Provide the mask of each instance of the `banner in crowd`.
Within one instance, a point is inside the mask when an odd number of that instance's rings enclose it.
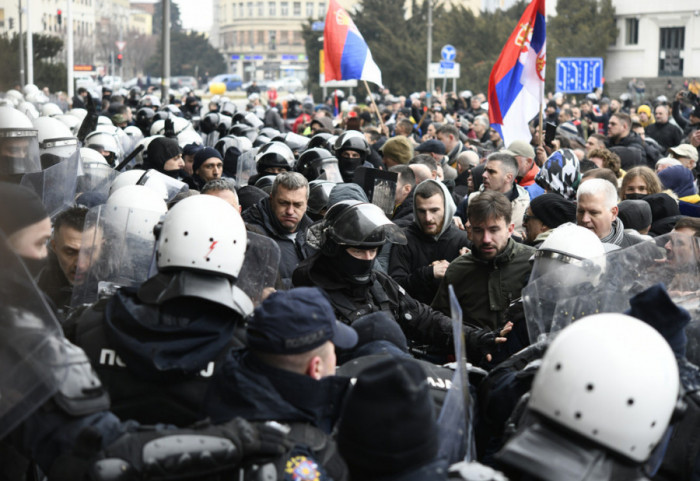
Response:
[[[382,86],[381,72],[373,59],[370,51],[363,37],[346,11],[334,0],[330,0],[329,7],[325,21],[324,36],[325,81],[340,80],[366,80]]]
[[[506,145],[516,140],[530,140],[531,136],[527,123],[538,115],[543,101],[545,80],[546,46],[545,0],[533,0],[526,9],[513,32],[510,36],[490,74],[488,92],[489,118],[492,128],[499,132]]]

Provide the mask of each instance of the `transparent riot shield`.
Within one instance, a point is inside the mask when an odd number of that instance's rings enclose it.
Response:
[[[674,303],[689,310],[694,320],[687,326],[689,359],[692,352],[700,353],[700,267],[700,238],[678,233],[672,233],[627,248],[611,252],[600,258],[583,261],[579,264],[569,264],[556,268],[527,285],[523,290],[523,301],[530,340],[534,342],[543,336],[557,332],[582,317],[596,313],[622,312],[630,307],[628,299],[658,283],[663,283]],[[696,331],[699,335],[690,335]]]
[[[380,207],[384,212],[388,216],[392,214],[395,207],[395,196],[398,179],[398,174],[394,172],[389,172],[377,169],[364,167],[360,167],[355,170],[353,182],[361,186],[367,195],[370,202]]]
[[[80,152],[76,150],[70,157],[40,172],[30,173],[24,175],[22,179],[21,184],[35,191],[41,198],[44,206],[51,217],[71,206],[74,202],[80,169]]]
[[[148,278],[155,245],[154,226],[160,221],[161,213],[131,208],[101,205],[91,209],[87,214],[83,232],[82,243],[77,266],[71,303],[72,307],[95,302],[102,295],[112,294],[118,287],[139,285]]]
[[[321,162],[320,170],[321,172],[319,179],[328,181],[336,183],[342,183],[343,181],[342,176],[339,169],[337,160],[333,159],[326,159]]]
[[[178,194],[189,190],[189,186],[185,183],[158,171],[154,169],[148,169],[139,180],[136,185],[142,185],[150,188],[153,190],[160,192],[165,188],[164,201],[169,202]]]
[[[451,386],[446,396],[438,421],[440,436],[439,457],[447,459],[450,464],[461,461],[472,461],[475,457],[475,445],[473,441],[472,408],[468,383],[466,349],[463,328],[463,321],[462,310],[456,297],[453,286],[449,285],[450,302],[456,363],[456,367]]]
[[[0,298],[0,376],[0,440],[42,405],[54,394],[67,373],[67,366],[62,365],[62,353],[71,346],[64,339],[58,322],[43,296],[18,257],[8,249],[5,236],[0,232]]]
[[[262,302],[264,289],[274,287],[276,283],[279,272],[279,267],[281,256],[281,252],[277,243],[270,238],[251,232],[247,232],[248,242],[243,264],[236,283],[236,286],[246,293],[256,306]]]
[[[257,165],[255,159],[259,148],[254,148],[242,153],[238,159],[236,178],[236,184],[239,188],[248,185],[248,181],[252,176],[257,174]]]
[[[112,183],[119,173],[106,163],[96,162],[82,162],[82,174],[77,178],[76,192],[76,196],[88,192],[103,194],[106,199],[109,193],[109,188]]]

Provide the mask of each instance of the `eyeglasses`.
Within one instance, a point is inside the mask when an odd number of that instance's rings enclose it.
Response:
[[[529,220],[533,219],[537,219],[537,217],[533,215],[529,215],[526,213],[525,213],[522,220],[523,224],[527,223]]]

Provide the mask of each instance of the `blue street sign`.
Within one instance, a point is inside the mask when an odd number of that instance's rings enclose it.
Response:
[[[240,55],[231,55],[231,60],[240,60]]]
[[[449,44],[446,45],[441,48],[441,52],[442,60],[448,62],[454,62],[454,61],[456,57],[456,51],[455,47]]]
[[[451,61],[441,61],[440,64],[440,68],[446,70],[450,70],[454,68],[454,66],[455,62]]]
[[[569,93],[590,93],[596,88],[603,86],[603,58],[556,58],[556,92]]]

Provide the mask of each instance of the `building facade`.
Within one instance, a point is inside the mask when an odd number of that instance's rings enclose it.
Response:
[[[236,1],[230,0],[214,0],[214,20],[216,25],[213,29],[212,43],[225,55],[229,65],[229,71],[240,74],[245,81],[268,79],[276,79],[286,76],[294,76],[305,81],[308,61],[302,36],[302,26],[310,19],[321,22],[326,15],[327,3],[323,0],[306,0],[300,1],[278,0]]]
[[[663,77],[700,78],[700,2],[685,0],[666,0],[662,2],[655,0],[615,0],[616,16],[619,34],[614,45],[610,46],[605,67],[606,80],[611,81],[636,77],[644,78]]]

